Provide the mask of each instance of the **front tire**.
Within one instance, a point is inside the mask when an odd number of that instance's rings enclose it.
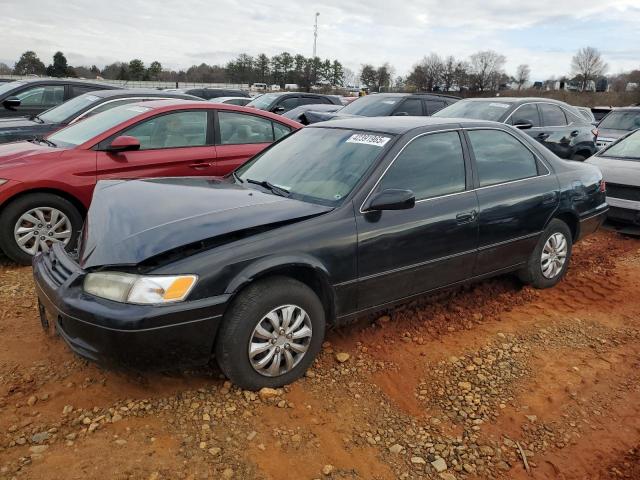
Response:
[[[0,247],[9,258],[22,265],[29,265],[34,255],[49,248],[55,243],[62,243],[68,251],[75,248],[83,219],[79,211],[71,202],[60,196],[48,193],[33,193],[21,197],[11,202],[5,207],[0,215]]]
[[[317,295],[306,285],[294,279],[286,277],[272,277],[252,284],[242,291],[225,314],[216,340],[215,353],[218,364],[226,377],[241,388],[255,390],[265,387],[276,388],[291,383],[302,376],[320,351],[324,337],[326,320],[323,306]]]
[[[549,288],[555,286],[565,274],[568,268],[572,250],[572,234],[567,224],[558,219],[553,219],[541,235],[537,244],[524,268],[518,272],[520,278],[524,283],[529,284],[539,289]]]

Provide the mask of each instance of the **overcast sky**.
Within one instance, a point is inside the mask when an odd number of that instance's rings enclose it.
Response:
[[[2,23],[0,30],[0,60],[12,66],[23,51],[34,50],[47,65],[56,50],[64,51],[71,65],[102,65],[139,57],[146,63],[156,60],[173,69],[185,69],[196,63],[224,63],[239,53],[273,55],[285,51],[312,56],[314,13],[319,11],[318,55],[323,58],[336,58],[356,72],[362,63],[382,64],[387,61],[394,66],[397,74],[405,75],[418,60],[430,52],[465,57],[480,49],[493,49],[507,56],[507,73],[513,74],[517,65],[527,62],[531,67],[533,80],[568,74],[571,56],[582,46],[594,46],[602,51],[612,74],[640,67],[640,0],[541,0],[529,1],[507,0],[415,0],[411,1],[389,0],[248,1],[226,0],[111,0],[107,1],[69,0],[0,0]]]

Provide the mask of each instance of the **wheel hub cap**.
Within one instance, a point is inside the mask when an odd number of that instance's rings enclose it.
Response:
[[[255,371],[264,376],[273,377],[285,374],[294,368],[302,359],[308,350],[312,335],[312,328],[311,321],[307,313],[301,307],[293,305],[285,305],[273,309],[260,320],[254,329],[249,342],[248,354],[251,364]]]
[[[47,251],[53,243],[60,243],[66,246],[72,238],[72,228],[70,220],[64,213],[57,209],[50,207],[37,207],[26,212],[18,218],[14,228],[14,238],[20,249],[30,255],[34,255],[42,251]]]
[[[560,274],[565,264],[568,251],[568,241],[562,233],[556,232],[547,239],[543,248],[541,256],[541,268],[543,276],[550,279],[555,277]]]

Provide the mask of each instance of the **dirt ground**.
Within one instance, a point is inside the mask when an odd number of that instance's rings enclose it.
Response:
[[[568,277],[556,288],[538,292],[507,276],[430,297],[329,333],[321,356],[305,378],[284,389],[257,393],[239,390],[223,380],[215,369],[159,374],[106,371],[73,355],[59,338],[48,338],[40,328],[29,268],[19,268],[5,262],[0,269],[0,479],[326,479],[597,479],[640,478],[640,240],[602,231],[576,246]]]

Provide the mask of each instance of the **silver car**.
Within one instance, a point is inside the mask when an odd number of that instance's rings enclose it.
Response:
[[[622,107],[620,108],[615,108],[601,120],[597,126],[598,133],[596,142],[596,146],[600,149],[605,147],[614,142],[625,135],[629,132],[634,130],[640,128],[640,107]]]
[[[585,161],[601,168],[606,185],[607,202],[610,207],[608,218],[608,222],[619,230],[629,233],[640,234],[640,128],[630,133],[604,148]]]

